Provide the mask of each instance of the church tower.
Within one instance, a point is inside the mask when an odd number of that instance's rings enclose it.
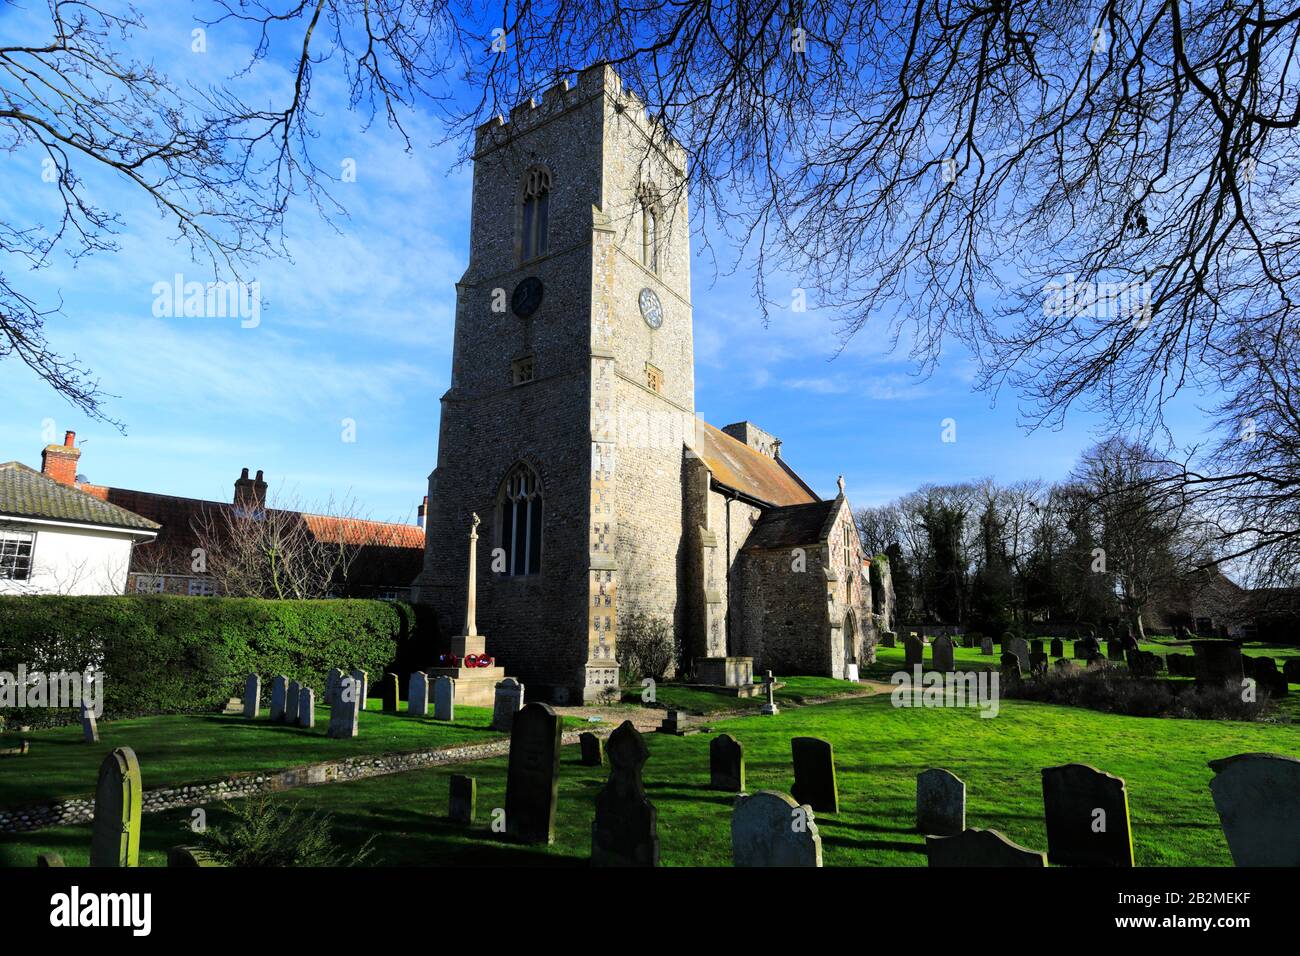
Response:
[[[430,476],[424,568],[415,583],[415,598],[435,606],[442,635],[453,635],[465,614],[464,577],[472,512],[482,517],[478,553],[478,622],[490,655],[526,685],[528,699],[590,700],[618,683],[616,644],[620,617],[642,611],[679,629],[683,615],[679,593],[683,560],[683,450],[695,437],[692,325],[685,156],[611,69],[601,64],[512,110],[508,123],[499,116],[476,131],[469,261],[458,287],[451,384],[442,398],[437,467]]]

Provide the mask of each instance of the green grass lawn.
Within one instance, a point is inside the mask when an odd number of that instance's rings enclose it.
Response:
[[[974,710],[894,708],[885,694],[789,710],[774,718],[752,716],[718,722],[745,746],[749,789],[790,789],[790,737],[821,736],[835,743],[841,813],[818,816],[826,865],[924,865],[923,838],[913,830],[916,773],[933,766],[947,767],[967,781],[967,826],[996,828],[1023,845],[1046,850],[1039,769],[1072,761],[1088,763],[1127,779],[1138,865],[1232,865],[1208,789],[1209,760],[1243,752],[1268,751],[1300,756],[1300,736],[1293,727],[1271,724],[1131,718],[1030,702],[1003,701],[997,718],[981,719]],[[376,834],[374,863],[384,865],[586,865],[595,798],[607,772],[579,766],[576,746],[563,751],[556,844],[548,849],[512,846],[488,830],[492,808],[504,806],[505,759],[296,790],[274,798],[333,813],[336,836],[344,846],[357,847]],[[669,737],[651,733],[644,780],[656,809],[664,865],[728,865],[731,795],[708,790],[708,736]],[[0,843],[0,864],[30,866],[43,850],[59,851],[71,866],[87,862],[90,826],[83,824],[5,837]],[[190,841],[187,810],[143,817],[142,865],[162,865],[167,847]],[[445,822],[449,779],[452,772],[469,772],[479,780],[479,824],[468,831]],[[222,811],[209,808],[209,824],[221,825]]]
[[[689,685],[661,683],[655,686],[655,701],[660,706],[700,715],[706,715],[727,711],[758,711],[766,701],[765,693],[748,699]],[[778,677],[776,681],[784,685],[775,691],[774,696],[778,703],[801,704],[808,700],[830,698],[847,694],[861,693],[863,688],[856,683],[824,677],[810,676]],[[639,707],[642,697],[642,688],[632,687],[624,691],[623,701]]]
[[[282,769],[340,757],[488,742],[507,736],[491,729],[491,709],[458,706],[454,723],[380,712],[380,701],[372,700],[359,719],[359,737],[351,739],[327,738],[329,707],[318,707],[314,730],[269,723],[266,709],[258,721],[246,721],[242,716],[211,714],[146,717],[100,723],[100,743],[84,744],[80,724],[28,732],[0,734],[0,749],[24,739],[31,741],[30,753],[20,757],[0,759],[0,806],[8,807],[51,798],[93,793],[100,763],[117,746],[132,746],[140,760],[145,789],[217,779],[234,772]]]

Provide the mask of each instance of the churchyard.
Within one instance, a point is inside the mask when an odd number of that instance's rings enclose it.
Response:
[[[1125,781],[1131,824],[1133,861],[1140,866],[1231,866],[1232,860],[1210,790],[1210,761],[1248,752],[1300,756],[1295,727],[1285,723],[1130,718],[1075,708],[1004,699],[996,719],[982,719],[976,709],[895,707],[885,692],[781,710],[775,715],[721,717],[688,736],[645,733],[644,794],[656,810],[660,864],[668,866],[731,865],[734,793],[710,788],[710,744],[721,733],[729,734],[743,746],[746,792],[781,791],[815,804],[819,795],[794,787],[792,739],[815,737],[832,745],[839,805],[814,812],[825,866],[923,866],[926,862],[925,836],[917,828],[917,776],[935,767],[953,772],[966,785],[965,825],[970,831],[992,829],[1032,851],[1047,851],[1042,770],[1067,764],[1088,764]],[[505,807],[508,758],[502,756],[327,785],[301,787],[271,796],[274,803],[330,813],[334,838],[343,849],[357,850],[373,837],[371,865],[587,865],[593,856],[592,831],[599,796],[609,780],[612,767],[584,765],[580,746],[559,748],[553,843],[525,842],[492,826]],[[40,853],[57,853],[69,867],[89,862],[92,826],[86,823],[3,835],[0,864],[31,867]],[[486,714],[461,716],[446,729],[404,714],[365,712],[358,738],[319,741],[328,747],[358,747],[370,734],[377,749],[412,740],[395,726],[407,722],[427,744],[439,734],[485,734]],[[79,767],[92,766],[108,747],[138,740],[141,781],[145,790],[158,786],[145,729],[152,735],[157,772],[175,779],[192,769],[171,759],[160,742],[166,731],[141,720],[105,725],[101,742]],[[179,808],[142,816],[138,864],[163,867],[169,848],[190,842],[191,810]],[[258,736],[273,751],[292,729],[222,714],[209,718],[175,718],[231,735],[220,752],[231,755],[256,749]],[[451,780],[458,775],[475,779],[476,816],[470,825],[447,819]],[[220,827],[228,812],[216,803],[207,807],[207,825]]]

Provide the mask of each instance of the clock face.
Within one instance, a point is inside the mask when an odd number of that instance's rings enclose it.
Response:
[[[639,295],[639,307],[644,320],[650,328],[657,329],[662,325],[663,313],[660,301],[656,293],[651,288],[643,288]]]
[[[534,314],[542,301],[544,293],[542,281],[533,275],[520,281],[513,291],[511,299],[511,306],[513,313],[521,318],[527,318]]]

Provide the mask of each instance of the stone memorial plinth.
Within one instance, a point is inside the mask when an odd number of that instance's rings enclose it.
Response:
[[[696,661],[696,683],[701,685],[734,688],[747,688],[753,686],[753,657],[727,657],[706,657]]]

